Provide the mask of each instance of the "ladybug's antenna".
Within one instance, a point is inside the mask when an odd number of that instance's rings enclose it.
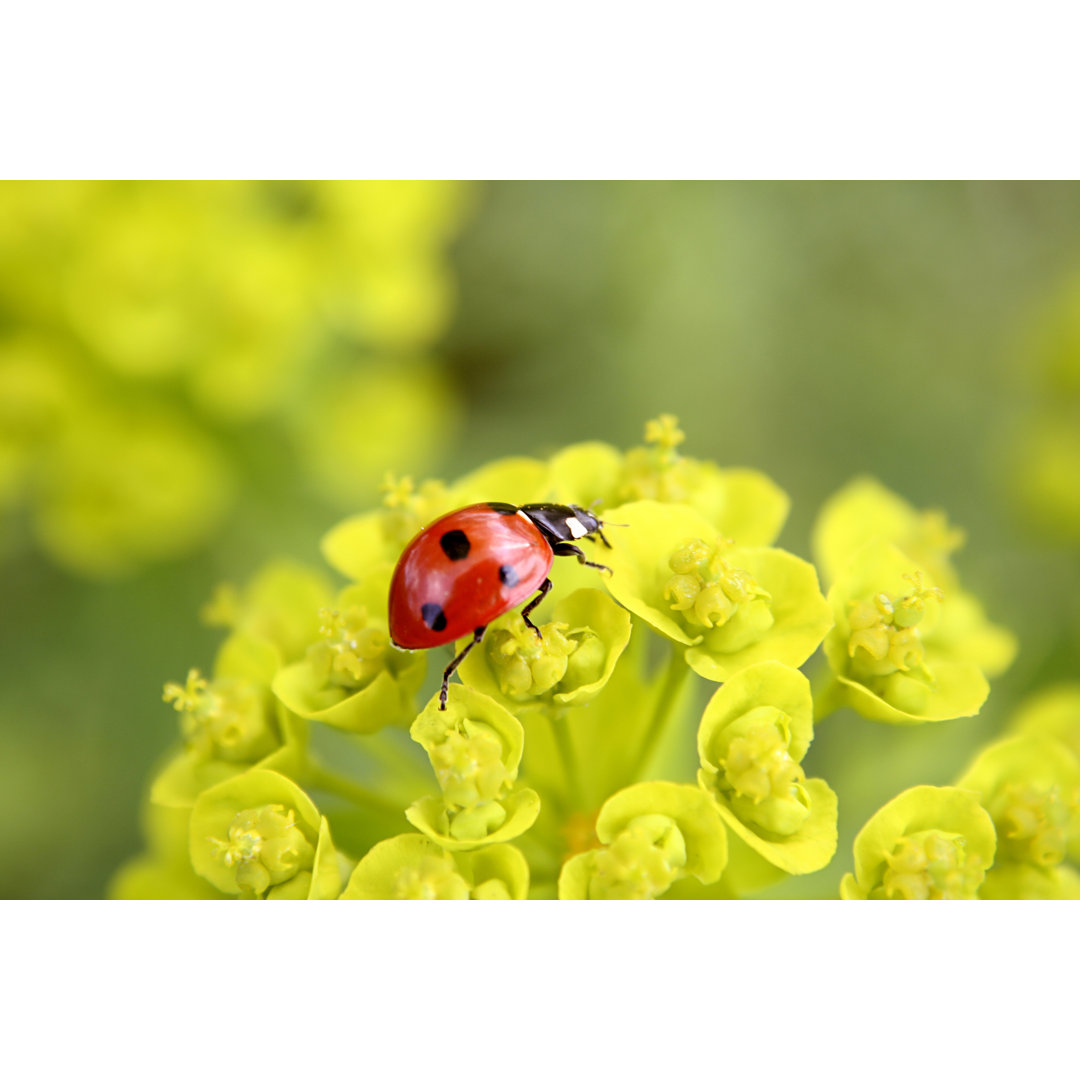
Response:
[[[611,545],[604,534],[603,530],[609,526],[620,527],[626,527],[628,523],[603,522],[598,519],[598,527],[595,535],[599,537],[604,546],[610,549]]]

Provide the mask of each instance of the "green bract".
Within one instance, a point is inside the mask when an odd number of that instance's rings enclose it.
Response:
[[[388,576],[380,573],[366,582],[344,588],[334,606],[320,610],[319,640],[310,643],[305,659],[282,669],[273,680],[273,691],[286,707],[305,718],[356,732],[371,732],[407,721],[412,714],[414,698],[427,668],[424,652],[406,652],[392,647],[386,623]]]
[[[869,719],[910,724],[973,715],[980,709],[990,689],[976,663],[949,659],[937,646],[937,630],[949,597],[928,578],[924,570],[892,545],[874,541],[861,549],[839,576],[828,594],[837,623],[824,641],[825,652],[838,684],[838,699]]]
[[[613,572],[607,587],[619,602],[672,640],[687,646],[686,661],[703,677],[720,682],[750,664],[771,658],[798,666],[817,649],[833,621],[827,603],[819,591],[813,566],[780,549],[730,547],[710,524],[693,509],[644,501],[621,506],[610,520],[630,526],[619,534],[619,545],[604,555]]]
[[[491,696],[517,706],[538,700],[552,701],[558,705],[583,705],[594,699],[604,688],[631,636],[631,615],[598,589],[580,589],[562,598],[553,606],[551,623],[538,624],[542,637],[538,639],[516,610],[492,622],[480,647],[473,650],[460,668],[462,680]]]
[[[223,899],[225,895],[193,871],[190,855],[189,830],[190,810],[148,803],[143,807],[142,822],[148,850],[125,863],[110,880],[106,895],[112,899]]]
[[[980,753],[956,785],[973,790],[993,820],[998,835],[998,863],[986,879],[990,895],[1004,895],[1006,882],[1010,888],[1026,882],[1032,896],[1052,894],[1055,885],[1063,890],[1059,895],[1070,895],[1074,874],[1062,873],[1065,860],[1080,861],[1080,761],[1063,743],[1049,735],[1027,734],[1006,738],[990,745]],[[1017,871],[1016,864],[1033,868],[1038,874]]]
[[[698,731],[699,783],[714,799],[724,822],[752,849],[773,865],[793,874],[809,873],[828,864],[837,845],[837,803],[835,795],[823,780],[807,780],[800,764],[813,737],[813,705],[809,683],[801,673],[780,663],[771,661],[748,667],[716,691],[705,710]]]
[[[224,893],[251,897],[327,899],[336,897],[340,889],[340,874],[328,826],[309,797],[291,780],[271,770],[255,769],[207,789],[196,799],[189,822],[192,865],[195,871]]]
[[[504,844],[490,846],[478,851],[452,854],[427,837],[407,833],[378,843],[359,861],[340,899],[432,899],[436,900],[493,899],[525,900],[529,885],[529,868],[524,856],[513,846]]]
[[[680,878],[690,874],[707,885],[720,878],[727,860],[727,842],[724,826],[709,797],[693,786],[654,780],[627,788],[610,797],[601,808],[594,828],[603,847],[574,856],[565,863],[559,876],[558,893],[560,899],[649,899],[661,894]]]
[[[841,883],[842,899],[974,899],[995,856],[995,835],[993,823],[973,792],[954,787],[919,786],[905,791],[879,810],[862,829],[854,841],[855,875],[847,874]]]
[[[1055,737],[1067,746],[1076,756],[1080,757],[1080,683],[1068,683],[1053,687],[1026,701],[1011,723],[1010,728],[1015,734],[1042,734]]]
[[[915,562],[924,567],[944,587],[953,588],[956,582],[950,559],[951,553],[963,545],[965,538],[963,531],[949,525],[943,511],[917,511],[907,502],[872,478],[859,476],[825,502],[815,523],[812,540],[815,559],[826,582],[833,582],[861,550],[873,541],[884,541],[895,545]]]

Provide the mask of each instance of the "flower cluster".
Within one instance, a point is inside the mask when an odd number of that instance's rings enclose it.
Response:
[[[151,783],[146,813],[147,850],[117,873],[112,895],[271,898],[595,899],[737,897],[829,866],[838,850],[838,796],[808,758],[817,725],[839,707],[888,724],[935,723],[980,712],[991,678],[1009,666],[1017,645],[961,586],[951,556],[963,538],[937,513],[919,512],[872,480],[857,480],[826,503],[814,531],[815,565],[775,545],[789,508],[787,498],[765,475],[686,457],[675,418],[663,416],[647,425],[644,445],[624,453],[601,442],[573,445],[545,459],[516,458],[493,463],[452,483],[386,478],[382,508],[344,520],[324,537],[323,556],[348,582],[335,588],[321,571],[285,563],[269,566],[244,588],[220,587],[204,615],[229,630],[211,670],[167,685],[163,696],[178,713],[181,741]],[[1080,689],[1068,688],[1023,712],[1004,741],[989,745],[953,787],[914,786],[880,808],[854,840],[854,870],[833,886],[846,899],[903,899],[1075,895],[1080,877]],[[569,559],[554,560],[554,595],[534,613],[538,636],[514,609],[497,618],[462,664],[441,709],[438,690],[445,657],[394,647],[388,633],[388,593],[393,566],[416,531],[450,509],[481,501],[603,506],[609,576]]]
[[[188,553],[212,534],[238,497],[237,476],[258,466],[260,430],[286,441],[307,482],[332,504],[356,504],[392,463],[422,468],[456,421],[455,395],[428,352],[449,321],[453,290],[444,250],[463,216],[466,188],[451,183],[57,183],[7,183],[0,188],[0,515],[26,513],[32,534],[50,557],[80,575],[109,578]]]

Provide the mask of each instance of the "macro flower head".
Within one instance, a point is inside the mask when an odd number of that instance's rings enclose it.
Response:
[[[838,791],[813,765],[814,726],[846,702],[869,718],[906,723],[977,713],[989,689],[975,656],[999,668],[1005,639],[967,613],[942,640],[943,611],[958,584],[946,558],[956,537],[939,521],[900,535],[911,514],[870,487],[860,494],[896,512],[869,515],[876,534],[842,504],[823,519],[826,576],[834,578],[827,600],[813,564],[773,544],[787,512],[787,497],[765,476],[682,456],[684,436],[673,416],[649,422],[644,446],[622,453],[602,443],[577,444],[542,458],[515,457],[489,463],[454,481],[386,475],[380,505],[332,526],[321,544],[329,571],[277,560],[244,585],[219,585],[202,615],[227,631],[215,661],[167,684],[164,695],[178,722],[178,743],[149,786],[148,851],[117,874],[114,895],[177,893],[268,899],[626,899],[746,896],[827,869],[837,847]],[[1061,746],[1003,785],[981,765],[955,788],[914,787],[877,813],[856,842],[856,873],[835,886],[846,896],[909,898],[984,895],[1001,867],[1058,867],[1051,883],[1065,890],[1074,837],[1075,780]],[[398,649],[388,631],[389,586],[394,565],[416,535],[455,508],[487,501],[496,514],[534,503],[587,506],[599,497],[604,531],[585,561],[556,557],[529,623],[519,602],[447,649]],[[443,704],[442,670],[451,671]]]

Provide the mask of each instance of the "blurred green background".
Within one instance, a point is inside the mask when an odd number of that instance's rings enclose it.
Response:
[[[691,456],[763,469],[793,497],[781,545],[809,557],[809,532],[822,500],[855,475],[869,472],[918,507],[941,506],[969,536],[956,564],[992,619],[1018,633],[1021,652],[979,717],[905,732],[842,713],[821,724],[807,772],[844,774],[838,878],[859,823],[911,782],[947,783],[1025,695],[1080,668],[1080,185],[1014,183],[300,183],[0,185],[0,896],[98,897],[118,863],[138,849],[138,804],[151,767],[175,738],[175,713],[161,701],[161,685],[209,662],[220,633],[199,623],[199,611],[220,580],[245,581],[266,559],[287,554],[316,564],[318,537],[344,515],[377,504],[384,472],[451,478],[496,456],[545,453],[574,440],[603,439],[624,447],[640,443],[643,421],[663,411],[679,416]]]

